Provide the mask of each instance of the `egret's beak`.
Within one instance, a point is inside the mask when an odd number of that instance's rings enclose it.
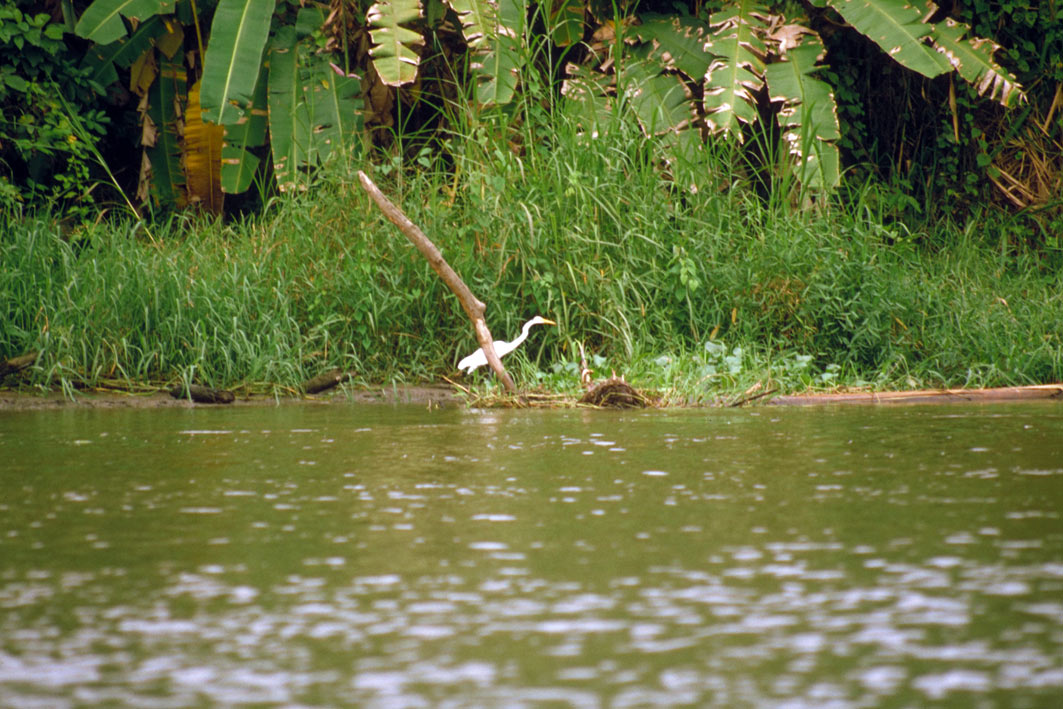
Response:
[[[557,323],[551,320],[544,318],[542,320],[542,324],[553,325],[557,326]]]

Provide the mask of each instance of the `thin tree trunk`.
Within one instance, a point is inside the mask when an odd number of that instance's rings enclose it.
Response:
[[[493,347],[493,339],[484,319],[486,305],[474,296],[462,279],[448,264],[437,247],[408,217],[383,194],[375,184],[363,171],[359,171],[358,176],[363,187],[385,216],[400,229],[403,233],[417,248],[444,282],[457,297],[473,325],[478,342],[485,353],[489,365],[499,378],[507,391],[514,392],[516,387],[502,364]]]

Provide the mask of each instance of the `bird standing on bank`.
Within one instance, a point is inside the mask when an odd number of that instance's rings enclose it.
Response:
[[[556,325],[555,322],[537,315],[523,325],[521,334],[514,340],[510,342],[495,340],[493,344],[496,354],[500,358],[518,348],[528,336],[532,326],[540,324]],[[479,367],[487,364],[487,359],[482,347],[459,362],[458,368],[467,374]]]

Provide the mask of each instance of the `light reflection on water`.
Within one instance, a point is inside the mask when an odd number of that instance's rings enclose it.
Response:
[[[414,408],[286,406],[275,409],[33,412],[0,416],[0,706],[29,706],[247,704],[318,706],[813,706],[1050,706],[1063,697],[1063,412],[1055,404],[979,408],[702,411],[641,413],[420,410]]]

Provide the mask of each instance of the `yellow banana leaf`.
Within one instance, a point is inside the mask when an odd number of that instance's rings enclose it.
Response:
[[[201,117],[202,113],[200,105],[200,82],[196,82],[189,91],[188,103],[185,120],[184,150],[183,155],[187,194],[189,203],[199,203],[204,210],[217,215],[222,213],[224,196],[221,187],[221,154],[225,128],[211,123],[205,123]]]

